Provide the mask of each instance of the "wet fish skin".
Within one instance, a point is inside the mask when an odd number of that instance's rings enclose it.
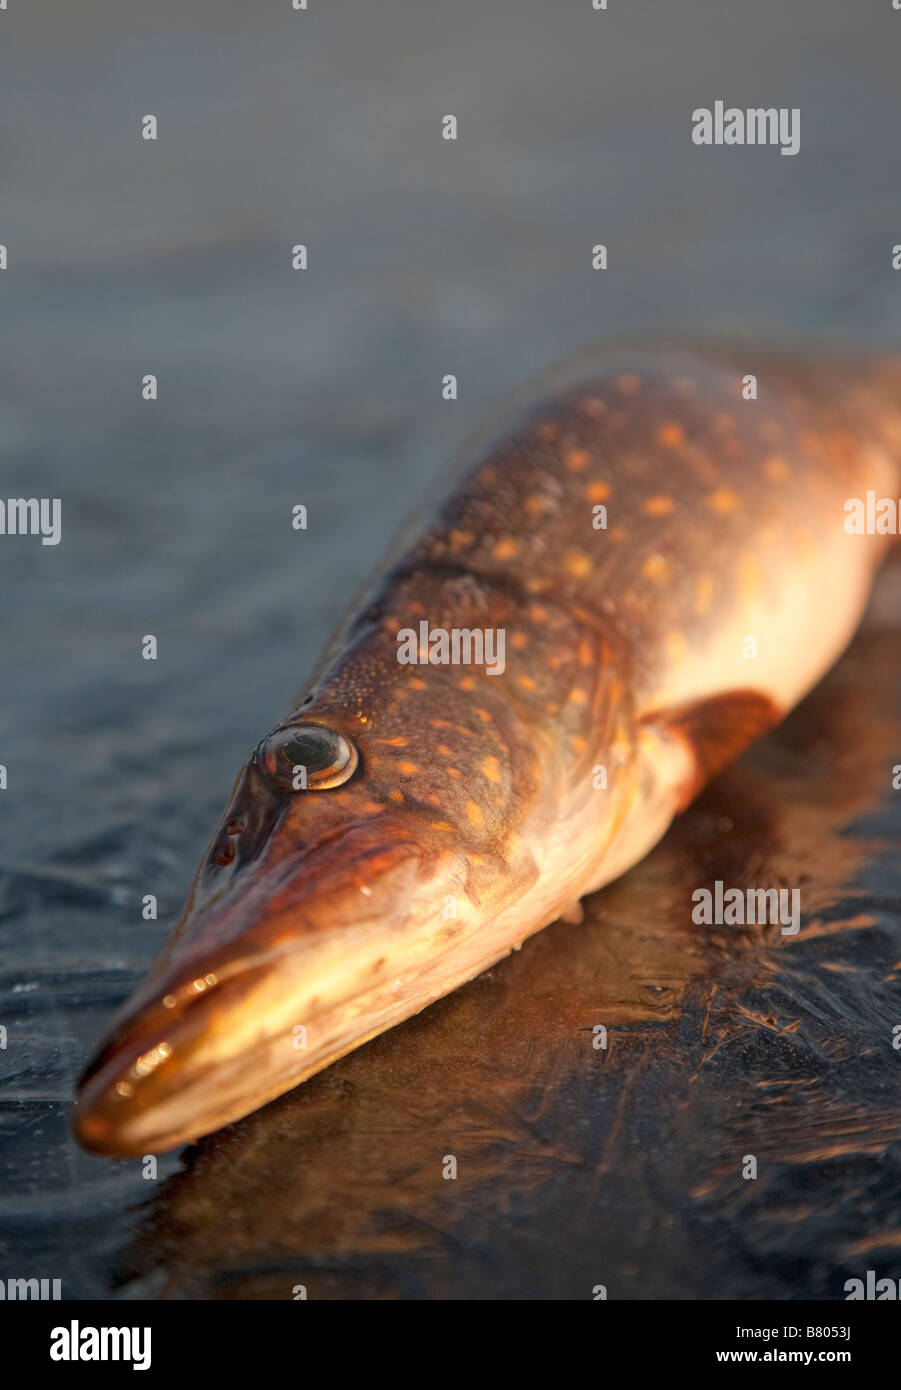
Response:
[[[848,496],[896,495],[901,437],[901,370],[896,363],[801,365],[719,350],[626,350],[592,354],[538,385],[467,448],[445,496],[431,502],[340,630],[306,693],[247,761],[168,946],[81,1079],[73,1122],[81,1143],[98,1153],[127,1154],[166,1149],[237,1119],[472,977],[643,856],[705,781],[787,711],[835,660],[856,626],[887,537],[845,535],[843,504]],[[354,745],[360,764],[349,780],[331,789],[295,791],[271,770],[280,733],[302,726],[323,726]],[[431,628],[503,629],[506,669],[494,677],[477,667],[398,664],[398,632],[426,620]],[[760,377],[759,399],[743,400],[740,379],[750,370]],[[607,508],[606,529],[595,529],[598,506]]]

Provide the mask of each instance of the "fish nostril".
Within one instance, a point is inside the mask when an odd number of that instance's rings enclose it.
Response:
[[[233,845],[224,845],[216,857],[215,862],[219,865],[224,867],[232,863],[235,857],[235,851]]]
[[[242,818],[230,820],[230,822],[225,826],[226,834],[234,836],[240,835],[246,827],[246,820]]]

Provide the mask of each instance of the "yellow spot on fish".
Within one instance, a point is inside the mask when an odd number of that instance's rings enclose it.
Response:
[[[404,761],[398,764],[398,768],[399,772],[405,775],[414,775],[418,770],[417,765],[410,762]]]
[[[570,574],[577,578],[583,578],[591,573],[592,567],[590,559],[582,552],[574,550],[568,553],[566,561],[566,567]]]
[[[502,537],[497,542],[494,547],[492,554],[495,559],[504,560],[512,559],[517,555],[519,547],[515,539],[511,537]]]
[[[545,621],[547,614],[546,609],[534,603],[530,608],[530,617],[534,622],[539,623]]]
[[[675,423],[667,423],[659,430],[657,438],[659,443],[665,447],[670,448],[675,448],[679,446],[684,442],[685,436],[684,431],[681,426]]]
[[[740,498],[736,493],[725,489],[718,489],[709,495],[707,500],[710,507],[720,515],[726,515],[734,513],[740,507]]]
[[[473,678],[469,676],[466,676],[460,679],[460,688],[469,691],[475,689],[475,682]]]
[[[467,737],[473,737],[473,731],[464,725],[455,724],[455,723],[441,719],[434,719],[430,721],[432,727],[449,729],[462,734]]]
[[[445,821],[437,821],[431,823],[432,828],[444,832],[451,832],[454,828],[451,824]]]
[[[664,494],[657,494],[646,499],[641,509],[648,515],[656,517],[664,516],[672,512],[675,504],[673,498]]]
[[[734,417],[726,412],[719,412],[713,418],[713,427],[717,432],[726,433],[733,429],[735,425]]]
[[[515,649],[520,650],[526,647],[528,639],[525,634],[521,632],[517,632],[511,635],[511,646]]]
[[[687,644],[682,634],[677,631],[672,631],[666,634],[666,643],[669,654],[672,660],[679,661],[684,659],[687,653]]]
[[[586,640],[582,639],[579,644],[578,649],[578,663],[584,667],[588,667],[592,665],[594,659],[593,650],[590,643]]]
[[[586,449],[579,448],[569,450],[565,456],[565,463],[567,468],[573,472],[579,472],[585,469],[590,461],[590,454]]]
[[[407,746],[408,740],[402,736],[397,736],[392,738],[380,738],[373,741],[379,744],[397,747],[403,747]]]
[[[574,751],[578,753],[584,752],[587,746],[587,742],[585,738],[580,736],[572,736],[571,743]]]
[[[665,558],[658,554],[652,554],[647,558],[642,566],[642,572],[646,577],[657,580],[663,577],[667,570],[667,564]]]
[[[597,503],[605,501],[610,496],[610,489],[609,485],[603,482],[593,482],[587,486],[585,494],[586,499],[590,502]]]
[[[581,408],[584,414],[592,418],[599,418],[606,412],[606,406],[604,401],[596,395],[585,399],[582,403]]]
[[[641,387],[641,383],[640,379],[637,375],[630,373],[623,373],[616,378],[615,384],[617,391],[621,394],[629,396],[637,394]]]
[[[526,675],[520,675],[517,679],[520,686],[525,689],[531,691],[536,689],[536,683],[532,678]]]
[[[472,544],[473,536],[471,532],[456,529],[452,529],[448,536],[448,541],[451,549],[455,551],[463,549]]]
[[[575,687],[570,691],[569,698],[570,703],[581,706],[587,703],[587,693],[581,687]]]
[[[485,758],[481,764],[481,770],[484,776],[491,782],[498,783],[502,780],[498,760],[495,756],[491,755]]]
[[[408,684],[413,689],[419,690],[426,689],[426,683],[418,677],[414,677],[409,680]]]
[[[702,574],[697,581],[695,593],[695,612],[700,615],[704,615],[709,611],[714,592],[714,585],[712,577],[708,574]]]
[[[394,789],[388,792],[389,799],[390,799],[396,802],[404,802],[404,796],[402,792],[396,789]]]
[[[524,499],[524,508],[529,515],[538,516],[553,505],[551,500],[543,494],[531,494]]]
[[[466,806],[466,813],[470,822],[473,826],[482,825],[484,818],[483,811],[478,804],[470,800]]]
[[[449,757],[453,756],[453,751],[447,744],[442,743],[437,745],[436,751],[440,756]]]
[[[764,460],[763,466],[766,477],[772,482],[782,482],[788,477],[789,469],[783,458],[775,455],[771,455]]]
[[[761,573],[756,557],[748,551],[741,555],[741,584],[746,596],[754,597],[759,593],[761,586]]]
[[[485,722],[491,722],[492,718],[491,713],[480,707],[474,707],[474,713],[478,716]]]
[[[624,540],[626,538],[627,534],[626,528],[620,525],[612,527],[608,534],[608,539],[612,541],[617,542]]]
[[[463,775],[460,770],[454,767],[448,766],[445,770],[448,776],[455,778],[459,778]]]
[[[549,442],[557,438],[559,434],[559,428],[557,424],[553,422],[542,422],[536,426],[536,434],[539,439]]]

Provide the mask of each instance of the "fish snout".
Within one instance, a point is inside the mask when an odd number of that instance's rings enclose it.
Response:
[[[306,1078],[359,1042],[369,1017],[396,1003],[396,979],[403,966],[405,930],[428,907],[429,893],[421,878],[421,851],[416,843],[377,844],[351,834],[323,851],[316,865],[302,864],[269,893],[254,892],[247,902],[225,900],[202,910],[179,927],[176,946],[125,1007],[116,1026],[86,1068],[77,1086],[73,1125],[78,1140],[87,1150],[108,1155],[139,1155],[171,1148],[232,1122]]]
[[[227,1016],[236,1016],[254,986],[254,978],[263,966],[233,971],[228,979],[223,971],[199,966],[193,979],[161,979],[147,1003],[140,1003],[150,992],[150,980],[124,1010],[119,1023],[90,1060],[77,1084],[73,1125],[77,1139],[87,1150],[108,1155],[134,1155],[172,1147],[190,1128],[187,1112],[193,1104],[204,1114],[210,1114],[216,1103],[213,1092],[199,1104],[195,1091],[202,1082],[213,1083],[213,1039],[221,1032]]]

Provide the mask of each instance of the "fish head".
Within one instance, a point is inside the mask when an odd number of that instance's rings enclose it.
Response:
[[[472,890],[473,861],[428,798],[398,800],[397,761],[387,758],[405,738],[375,739],[346,714],[313,710],[277,725],[248,759],[198,873],[180,921],[147,979],[121,1012],[79,1081],[73,1123],[82,1146],[107,1155],[138,1155],[173,1147],[236,1120],[446,991],[439,984],[424,998],[423,973],[440,972],[442,956],[462,932],[472,931],[496,903]]]

